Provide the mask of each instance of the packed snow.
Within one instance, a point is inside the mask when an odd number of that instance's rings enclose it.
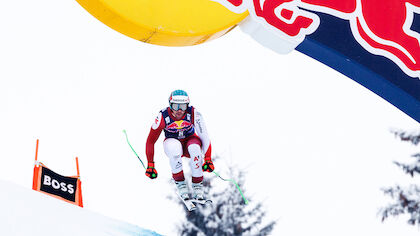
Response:
[[[131,235],[154,236],[161,235],[151,231],[147,230],[131,224],[104,216],[54,198],[50,196],[1,180],[0,181],[0,187],[3,191],[0,195],[0,235],[5,236],[58,236],[93,236],[107,235],[112,236],[129,236]]]

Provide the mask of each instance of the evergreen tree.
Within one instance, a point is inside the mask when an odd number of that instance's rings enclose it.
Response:
[[[385,195],[389,196],[393,199],[393,203],[391,203],[387,206],[380,209],[380,213],[382,217],[382,221],[391,216],[395,217],[399,215],[403,215],[408,214],[410,217],[407,224],[414,225],[420,225],[420,187],[413,184],[407,187],[402,187],[398,185],[382,189]],[[404,172],[412,177],[416,174],[420,174],[420,153],[416,153],[411,156],[415,159],[412,163],[406,164],[407,163],[394,162],[397,166],[401,168]],[[402,141],[410,142],[414,145],[418,145],[420,141],[420,130],[416,131],[410,132],[399,130],[392,131],[392,133]]]
[[[192,236],[228,236],[233,235],[237,236],[246,235],[258,235],[262,236],[267,235],[274,229],[275,221],[266,223],[263,221],[266,214],[261,203],[253,203],[247,196],[246,198],[250,203],[246,205],[240,193],[232,182],[227,188],[216,190],[213,185],[221,180],[215,174],[213,177],[207,178],[203,181],[205,195],[214,202],[210,205],[201,206],[198,203],[195,211],[190,212],[185,208],[183,203],[177,198],[169,197],[182,205],[186,215],[186,220],[181,223],[178,227],[179,235]],[[245,178],[244,170],[236,170],[233,168],[229,168],[231,171],[229,176],[237,182],[245,195],[245,190],[243,189]]]

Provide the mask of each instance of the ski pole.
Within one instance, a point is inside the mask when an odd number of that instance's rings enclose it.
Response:
[[[126,140],[131,149],[140,161],[145,170],[146,170],[146,168],[143,162],[138,155],[134,149],[131,145],[128,139],[128,138],[127,134],[125,130],[123,130],[124,134],[125,134]]]
[[[245,198],[243,193],[236,181],[232,179],[225,179],[220,176],[217,172],[213,171],[214,174],[218,177],[224,181],[229,181],[235,184],[236,187],[240,193],[243,199],[245,204],[248,204],[248,200]]]

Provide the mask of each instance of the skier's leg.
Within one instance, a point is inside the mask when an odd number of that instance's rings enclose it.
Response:
[[[172,172],[173,178],[176,181],[183,181],[185,180],[183,172],[182,159],[181,159],[183,151],[182,150],[182,145],[180,141],[176,139],[172,138],[168,138],[163,142],[164,150],[165,154],[167,155],[169,159]]]
[[[187,184],[184,177],[182,165],[182,155],[183,151],[181,142],[179,140],[171,138],[169,138],[165,140],[163,144],[165,153],[168,157],[169,159],[173,177],[176,186],[178,190],[178,195],[183,199],[187,199],[189,198],[188,194],[189,192]]]
[[[204,199],[204,194],[202,182],[203,182],[203,173],[202,169],[203,161],[203,156],[201,148],[201,141],[198,137],[194,137],[187,141],[187,148],[190,155],[190,163],[192,176],[192,180],[193,198],[198,199]]]
[[[202,182],[203,178],[202,163],[203,165],[203,156],[201,148],[201,140],[197,137],[194,136],[188,140],[186,145],[190,156],[190,162],[189,162],[191,169],[192,177],[192,181],[193,183],[197,183]]]

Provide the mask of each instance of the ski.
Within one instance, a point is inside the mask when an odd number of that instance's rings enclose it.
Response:
[[[196,209],[196,206],[191,199],[183,199],[181,196],[180,198],[184,204],[188,211],[192,211]]]
[[[203,205],[207,205],[212,204],[212,200],[206,199],[192,199],[190,200],[194,203],[202,204]]]

